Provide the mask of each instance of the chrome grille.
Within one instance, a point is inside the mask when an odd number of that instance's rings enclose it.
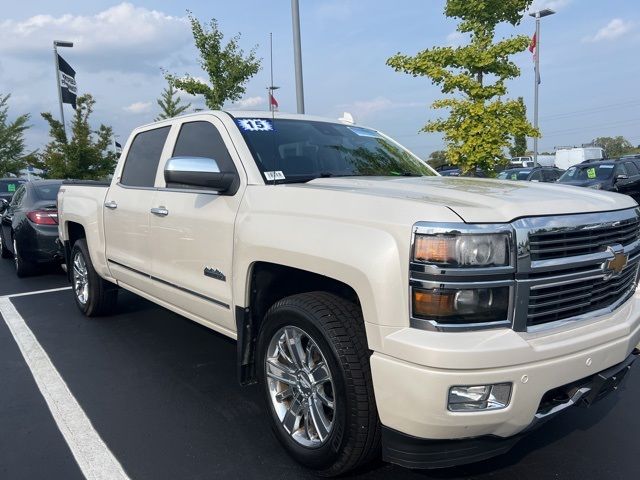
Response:
[[[558,285],[534,287],[530,289],[527,317],[527,326],[533,326],[566,319],[602,309],[608,307],[625,299],[635,290],[638,267],[638,263],[626,267],[619,276],[606,280],[600,275],[594,278],[579,280]]]
[[[588,225],[581,228],[554,229],[550,231],[538,231],[530,235],[529,241],[531,261],[545,260],[603,252],[607,246],[614,244],[628,245],[636,240],[640,233],[640,221],[637,217],[626,221],[622,221],[617,225],[612,225],[593,227]]]

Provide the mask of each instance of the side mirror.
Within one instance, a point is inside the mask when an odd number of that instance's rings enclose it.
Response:
[[[629,176],[625,174],[620,174],[616,176],[616,182],[623,180],[628,180],[629,178]]]
[[[0,214],[5,212],[4,211],[8,208],[9,205],[9,202],[5,199],[4,198],[0,199]]]
[[[167,187],[174,188],[185,188],[194,187],[212,190],[220,193],[235,194],[239,185],[239,175],[235,172],[221,172],[217,162],[214,159],[202,157],[172,157],[167,161],[164,171],[164,176]]]

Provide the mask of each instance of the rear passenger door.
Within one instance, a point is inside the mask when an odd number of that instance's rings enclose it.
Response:
[[[240,185],[235,195],[221,194],[192,187],[178,188],[166,188],[163,175],[159,175],[158,191],[153,207],[163,210],[161,215],[150,215],[151,248],[153,259],[153,274],[157,296],[201,321],[229,332],[235,331],[231,282],[233,252],[234,224],[246,183],[246,176],[241,163],[223,123],[213,115],[203,114],[175,126],[175,147],[169,156],[197,157],[214,158],[222,171],[237,171],[240,176]]]
[[[640,198],[640,172],[637,167],[635,163],[631,161],[626,161],[628,162],[624,162],[625,169],[629,178],[626,187],[626,193],[632,196],[636,199]]]
[[[151,254],[149,230],[149,217],[156,193],[155,181],[158,168],[171,126],[165,126],[140,132],[136,134],[127,150],[124,163],[120,171],[116,173],[116,180],[107,193],[104,205],[104,217],[106,244],[106,254],[111,275],[120,282],[146,293],[150,293],[152,284],[150,279],[151,263]]]

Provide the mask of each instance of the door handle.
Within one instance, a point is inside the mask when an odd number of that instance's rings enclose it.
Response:
[[[169,213],[169,212],[165,207],[161,206],[162,207],[157,207],[151,208],[150,212],[155,215],[163,217],[167,216]]]
[[[104,205],[107,208],[113,210],[117,208],[117,204],[115,201],[111,200],[112,201],[105,202]]]

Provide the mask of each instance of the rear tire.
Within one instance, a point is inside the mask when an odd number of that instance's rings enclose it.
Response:
[[[272,421],[272,427],[279,441],[293,458],[323,476],[337,476],[368,462],[380,454],[380,426],[375,403],[364,324],[359,306],[324,291],[288,296],[274,304],[267,313],[258,337],[257,352],[257,373]]]
[[[92,264],[85,239],[80,239],[75,242],[71,252],[70,275],[75,303],[82,312],[89,317],[105,315],[111,312],[115,306],[117,301],[118,290],[117,286],[101,278],[96,272]]]
[[[17,242],[14,236],[13,240],[14,258],[14,263],[16,274],[19,278],[23,278],[34,274],[36,270],[36,266],[31,262],[25,260],[19,250]]]

